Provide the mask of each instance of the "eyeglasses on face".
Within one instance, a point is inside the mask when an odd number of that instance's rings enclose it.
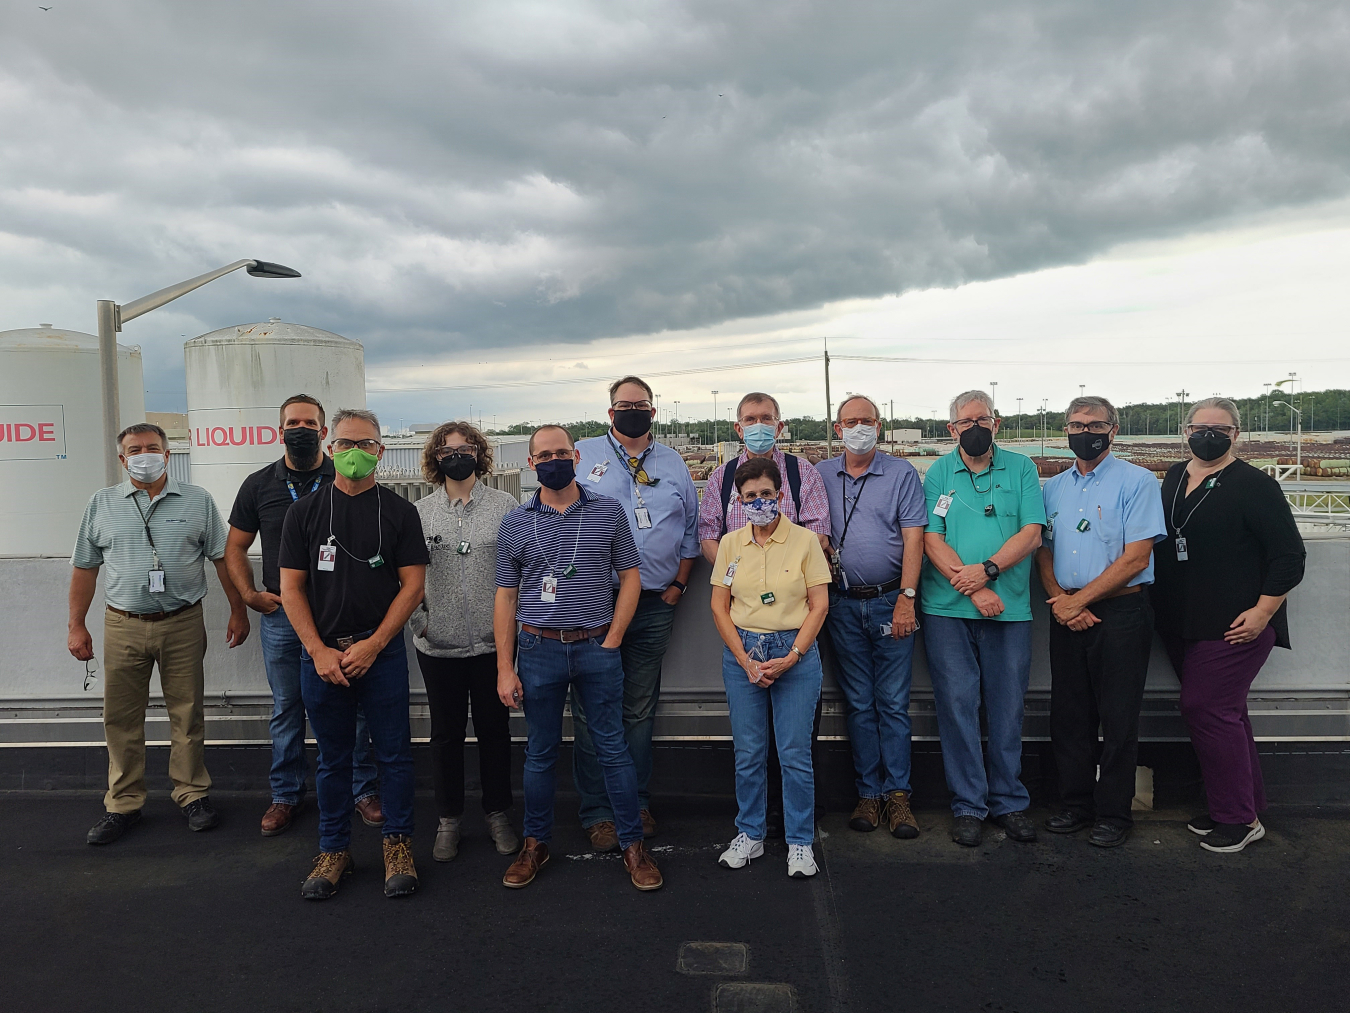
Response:
[[[771,411],[757,416],[751,415],[743,415],[738,420],[742,426],[746,426],[754,424],[761,424],[776,425],[779,420]]]
[[[334,452],[344,452],[355,448],[369,454],[376,454],[382,445],[377,439],[367,439],[356,441],[345,439],[334,439],[331,444]]]
[[[842,419],[840,423],[843,428],[847,429],[859,426],[865,426],[874,427],[878,422],[877,418],[869,417],[848,417]]]
[[[985,428],[992,429],[996,421],[994,417],[985,415],[974,419],[960,419],[950,424],[959,432],[963,432],[978,424]]]
[[[542,451],[530,455],[536,464],[543,463],[553,460],[572,459],[574,451],[569,450],[551,451]]]
[[[472,446],[456,446],[452,447],[444,447],[440,448],[433,453],[436,460],[446,460],[457,457],[476,459],[477,455],[477,449]]]
[[[1098,435],[1109,433],[1112,427],[1109,422],[1101,421],[1095,421],[1088,423],[1068,422],[1065,427],[1066,434],[1079,434],[1086,432]]]
[[[1185,426],[1186,435],[1196,435],[1207,431],[1226,436],[1232,438],[1238,431],[1238,427],[1231,425],[1207,424],[1198,424],[1192,423]]]
[[[611,406],[615,411],[633,410],[650,411],[653,407],[652,403],[647,400],[635,401],[620,401],[614,402]]]

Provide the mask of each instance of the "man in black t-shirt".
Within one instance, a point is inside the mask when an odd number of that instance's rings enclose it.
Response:
[[[301,691],[320,754],[316,786],[320,809],[320,854],[301,892],[306,899],[327,899],[353,867],[350,853],[352,756],[358,705],[363,709],[381,773],[386,897],[408,896],[416,890],[417,878],[411,851],[414,781],[409,718],[409,688],[404,626],[423,595],[428,556],[419,516],[412,504],[377,484],[373,474],[383,452],[377,416],[365,410],[345,409],[335,414],[329,447],[336,473],[333,483],[295,503],[285,517],[279,556],[282,601],[301,644]]]
[[[262,836],[277,836],[289,828],[304,799],[308,771],[305,756],[305,715],[300,686],[300,643],[281,603],[278,556],[284,519],[293,502],[322,490],[335,476],[332,461],[322,452],[322,441],[327,435],[323,405],[309,394],[297,394],[284,401],[280,409],[280,431],[285,447],[284,457],[247,477],[238,491],[229,519],[230,527],[225,557],[231,579],[246,604],[260,614],[260,639],[273,705],[269,728],[272,741],[272,761],[270,775],[271,802],[261,820]],[[359,712],[353,759],[353,793],[356,810],[368,825],[377,826],[383,822],[377,783],[377,772],[363,715]],[[248,550],[261,535],[263,591],[256,590]]]

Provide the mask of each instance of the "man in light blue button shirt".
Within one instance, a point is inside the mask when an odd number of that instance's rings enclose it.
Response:
[[[655,834],[648,787],[652,769],[652,734],[660,687],[662,660],[670,639],[674,614],[701,548],[697,536],[698,496],[688,469],[678,451],[657,442],[649,432],[655,412],[651,387],[635,375],[616,380],[609,389],[611,429],[606,435],[578,441],[577,481],[586,491],[614,498],[622,504],[640,554],[641,597],[620,649],[625,677],[623,716],[625,736],[636,767],[642,823],[646,837]],[[580,798],[580,818],[596,850],[607,851],[619,846],[613,814],[580,699],[574,690],[571,701],[574,731],[574,779]]]
[[[1036,563],[1055,618],[1049,633],[1052,676],[1051,734],[1064,810],[1045,822],[1051,832],[1070,833],[1091,826],[1090,843],[1105,848],[1125,843],[1132,826],[1131,805],[1134,793],[1139,717],[1153,636],[1153,615],[1147,590],[1153,579],[1152,545],[1166,533],[1158,482],[1154,473],[1116,458],[1109,450],[1119,427],[1116,409],[1103,397],[1074,398],[1066,413],[1066,433],[1076,457],[1074,467],[1050,479],[1043,488],[1047,525]]]

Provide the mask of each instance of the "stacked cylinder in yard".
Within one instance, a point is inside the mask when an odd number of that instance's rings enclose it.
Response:
[[[184,344],[192,482],[211,492],[223,516],[227,517],[243,478],[284,454],[279,425],[279,405],[298,392],[313,395],[322,403],[329,419],[340,408],[365,408],[364,351],[360,343],[325,330],[274,319],[269,322],[231,326],[191,339]]]
[[[92,334],[43,326],[0,332],[0,556],[69,556],[86,503],[104,483],[104,447],[98,338]],[[140,348],[118,345],[118,373],[121,426],[144,421],[144,393]]]

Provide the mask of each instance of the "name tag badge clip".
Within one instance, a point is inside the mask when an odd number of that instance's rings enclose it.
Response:
[[[608,467],[608,462],[595,464],[587,476],[587,480],[593,483],[598,483],[602,478],[606,472]]]
[[[733,583],[735,574],[739,563],[739,557],[728,566],[722,582],[725,587],[731,587]]]
[[[1185,537],[1179,535],[1176,539],[1175,545],[1176,549],[1176,557],[1178,561],[1188,561],[1187,541]]]
[[[165,571],[157,566],[148,572],[148,589],[150,593],[161,593],[165,592]]]
[[[765,604],[773,604],[775,601],[775,596],[773,592],[766,592],[761,594],[761,601]]]
[[[574,564],[570,563],[562,569],[561,576],[565,578],[569,578],[575,575],[578,571]]]
[[[638,530],[651,529],[652,525],[649,509],[645,507],[639,507],[635,509],[635,514]]]
[[[557,578],[550,574],[543,576],[541,588],[541,601],[545,603],[551,603],[556,601],[557,591]]]
[[[984,514],[986,517],[990,517],[994,516],[995,512],[995,508],[994,504],[990,503],[984,507]]]
[[[1090,522],[1085,518],[1081,518],[1076,526],[1076,530],[1080,532],[1086,532],[1090,530]]]
[[[336,547],[331,544],[319,545],[318,556],[317,569],[321,571],[334,571],[337,552]]]
[[[939,495],[933,511],[936,516],[944,518],[946,517],[953,501],[952,495],[948,494]]]
[[[469,540],[460,540],[456,548],[457,554],[464,555],[470,554],[471,546]]]
[[[382,566],[385,562],[381,554],[378,553],[366,561],[372,569]]]

